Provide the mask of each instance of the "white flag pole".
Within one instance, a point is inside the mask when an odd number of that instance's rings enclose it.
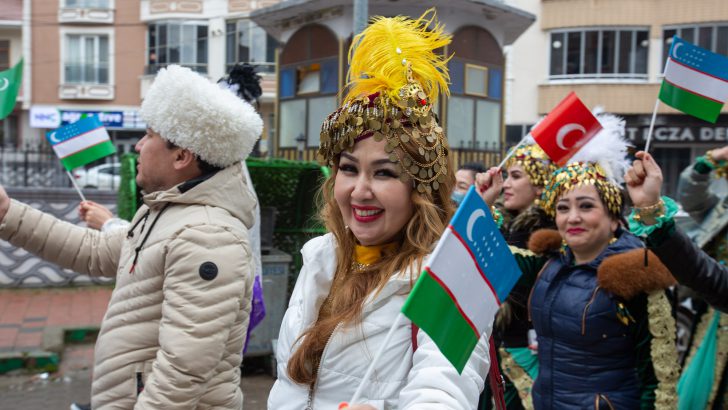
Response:
[[[77,184],[74,177],[73,176],[70,172],[71,171],[66,170],[66,173],[71,181],[71,182],[73,186],[76,190],[79,195],[84,203],[86,200],[86,199],[81,190]]]
[[[651,120],[647,138],[645,146],[644,152],[648,153],[655,122],[660,100],[658,96],[655,104]],[[666,70],[671,56],[668,56],[665,62],[665,65],[663,69],[663,77],[666,73]],[[663,80],[664,83],[664,77]]]
[[[359,386],[355,392],[349,403],[351,405],[355,404],[360,397],[365,384],[370,378],[376,364],[382,355],[386,347],[388,347],[390,341],[393,335],[395,329],[399,326],[400,322],[404,319],[404,315],[400,312],[396,318],[375,356],[373,358]]]
[[[514,155],[517,149],[522,146],[526,139],[525,135],[514,148],[513,147],[497,167],[499,169],[501,169],[506,162],[510,157]]]
[[[657,97],[656,102],[653,111],[647,138],[644,151],[647,153],[649,150],[652,134],[654,127],[655,122],[660,100]]]

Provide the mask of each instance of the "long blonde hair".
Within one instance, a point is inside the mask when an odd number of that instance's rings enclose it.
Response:
[[[424,257],[431,252],[432,248],[444,231],[454,211],[450,196],[455,182],[453,173],[449,172],[437,191],[421,193],[413,189],[410,198],[414,206],[413,216],[402,229],[401,244],[396,252],[385,255],[378,261],[351,276],[351,268],[357,238],[346,227],[340,210],[334,196],[334,189],[337,166],[334,171],[324,183],[320,192],[323,204],[320,215],[326,227],[334,236],[338,245],[335,249],[337,263],[335,277],[349,275],[335,294],[330,294],[331,314],[317,321],[300,336],[297,342],[298,346],[288,362],[288,374],[292,381],[303,384],[312,384],[315,380],[317,366],[330,336],[338,324],[357,326],[361,321],[361,313],[363,304],[367,296],[382,289],[392,275],[398,272],[403,273],[409,271],[411,281],[415,280],[421,270]],[[448,169],[452,169],[448,155]],[[412,150],[416,155],[417,150],[414,146]]]

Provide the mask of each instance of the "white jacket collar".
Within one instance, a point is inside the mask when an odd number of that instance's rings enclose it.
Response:
[[[306,273],[301,277],[300,290],[298,296],[302,305],[302,321],[305,327],[316,321],[319,311],[331,288],[336,267],[336,250],[338,246],[332,233],[327,234],[310,241],[301,250]],[[363,307],[362,313],[365,314],[376,308],[379,302],[387,299],[395,294],[405,294],[410,292],[412,286],[420,273],[413,274],[413,268],[409,268],[404,273],[400,272],[393,274],[383,288],[377,293],[369,295]],[[291,303],[295,303],[292,297]]]

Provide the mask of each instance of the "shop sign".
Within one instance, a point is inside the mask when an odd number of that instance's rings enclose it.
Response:
[[[668,143],[703,143],[707,144],[724,143],[728,142],[728,127],[716,125],[712,126],[691,126],[669,125],[655,126],[653,133],[653,142]],[[638,144],[646,141],[650,127],[632,127],[628,126],[626,129],[626,137],[631,141]]]
[[[121,128],[123,125],[123,112],[113,111],[106,111],[102,112],[96,111],[69,111],[61,110],[61,125],[66,125],[75,122],[84,117],[96,115],[105,127],[114,127]]]
[[[51,129],[58,128],[61,123],[61,113],[57,108],[44,106],[31,106],[30,111],[30,126],[33,128],[42,128]]]

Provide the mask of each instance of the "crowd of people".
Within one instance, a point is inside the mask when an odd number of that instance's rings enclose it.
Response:
[[[622,119],[606,113],[596,113],[603,129],[564,165],[555,164],[529,136],[517,147],[502,168],[467,163],[455,171],[447,139],[433,108],[440,96],[448,93],[448,58],[438,52],[451,41],[430,10],[417,19],[376,17],[353,41],[347,85],[341,105],[322,123],[319,159],[333,170],[321,188],[321,219],[329,232],[308,242],[302,247],[303,264],[282,322],[276,352],[278,378],[268,396],[270,409],[502,409],[715,409],[728,405],[726,367],[728,344],[728,218],[725,201],[709,191],[711,179],[728,175],[728,147],[708,152],[683,172],[677,202],[661,195],[663,180],[659,165],[646,151],[629,158]],[[116,277],[116,285],[96,343],[91,406],[96,409],[241,409],[240,368],[251,312],[256,262],[249,238],[257,206],[240,161],[249,154],[263,127],[260,117],[245,99],[180,66],[160,70],[141,107],[148,132],[136,146],[139,156],[136,181],[144,192],[143,204],[130,222],[119,221],[105,208],[88,200],[78,209],[89,229],[71,225],[11,199],[0,186],[0,238],[62,266],[86,274]],[[483,333],[463,371],[457,372],[426,333],[407,321],[393,323],[436,243],[471,185],[488,205],[523,274],[497,314],[492,335]],[[677,359],[674,293],[677,281],[688,288],[700,309],[686,361]],[[702,226],[691,239],[674,222],[679,203]],[[380,347],[384,353],[369,379],[366,371]],[[358,403],[343,404],[363,384]],[[487,380],[493,367],[501,372],[504,380]],[[497,347],[497,362],[491,360],[491,345]]]

